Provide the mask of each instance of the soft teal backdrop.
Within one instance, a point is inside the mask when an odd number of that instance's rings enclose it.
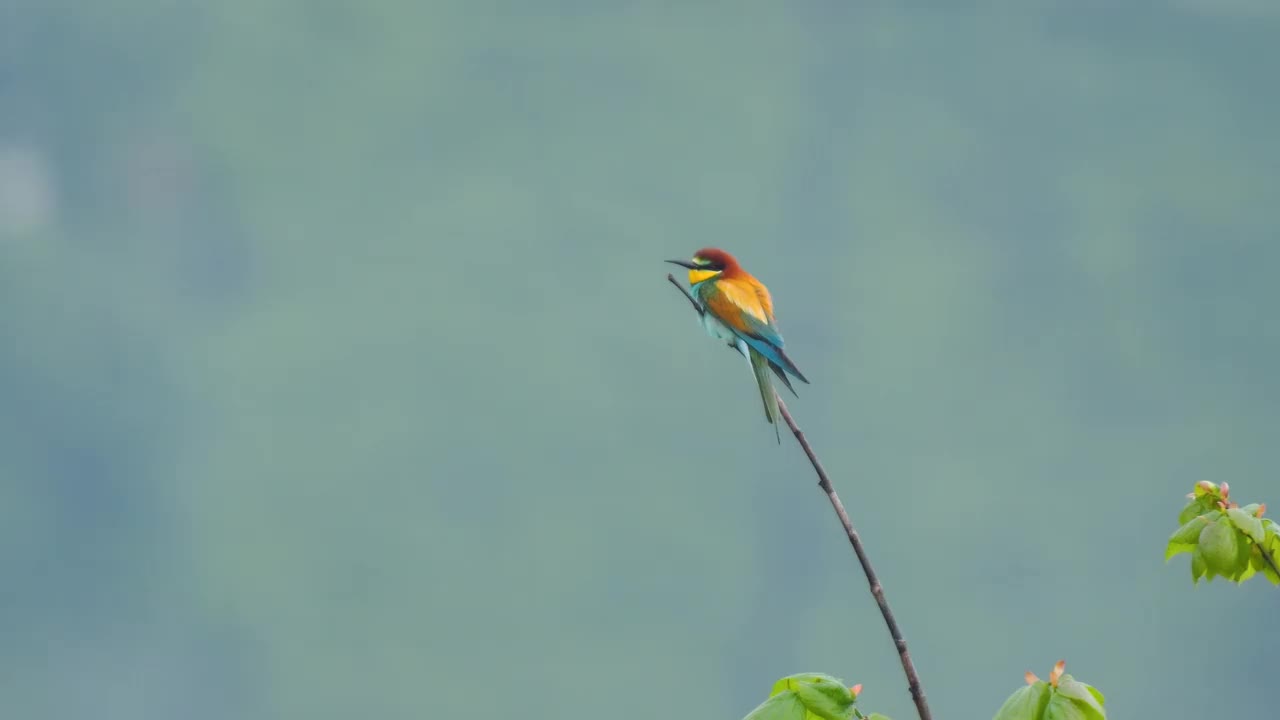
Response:
[[[0,696],[5,719],[513,718],[740,719],[782,674],[819,669],[865,685],[865,705],[903,720],[913,715],[896,657],[851,554],[796,445],[775,446],[743,362],[704,337],[660,262],[714,244],[731,250],[772,288],[789,350],[813,382],[790,404],[835,478],[882,574],[939,719],[989,718],[1029,668],[1045,676],[1054,660],[1106,692],[1115,718],[1267,717],[1275,712],[1280,591],[1260,583],[1190,587],[1186,558],[1161,563],[1182,497],[1197,479],[1228,480],[1242,499],[1280,503],[1280,324],[1280,93],[1280,10],[1269,0],[1103,3],[673,2],[0,1],[0,651]]]

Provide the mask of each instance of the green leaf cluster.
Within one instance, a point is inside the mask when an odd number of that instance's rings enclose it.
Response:
[[[1168,540],[1165,556],[1166,561],[1181,553],[1191,553],[1191,571],[1194,584],[1203,578],[1210,581],[1218,575],[1238,584],[1260,572],[1274,584],[1280,584],[1280,575],[1276,569],[1280,564],[1280,525],[1271,519],[1261,517],[1266,506],[1254,503],[1241,507],[1230,501],[1228,484],[1224,483],[1220,486],[1202,480],[1188,497],[1189,501],[1179,515],[1180,526]]]
[[[1064,674],[1055,678],[1055,682],[1046,682],[1037,679],[1012,694],[995,715],[994,720],[1105,720],[1104,695],[1093,687]]]
[[[857,696],[855,690],[846,687],[840,679],[820,673],[803,673],[785,677],[777,681],[771,690],[769,698],[746,716],[746,720],[890,720],[879,714],[864,715],[855,706]]]

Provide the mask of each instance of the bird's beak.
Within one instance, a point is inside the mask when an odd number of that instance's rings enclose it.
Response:
[[[698,269],[698,266],[689,261],[679,260],[666,260],[665,262],[682,266],[689,269]]]

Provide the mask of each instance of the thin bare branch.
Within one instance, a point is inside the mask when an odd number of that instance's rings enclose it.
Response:
[[[842,526],[867,579],[871,593],[879,608],[899,655],[920,720],[933,720],[919,677],[909,653],[907,644],[888,603],[882,586],[866,553],[859,535],[854,528],[846,510],[821,463],[781,397],[775,390],[781,415],[804,451],[817,475],[819,487],[825,492]],[[688,299],[700,316],[704,313],[703,309],[683,286],[669,273],[666,278]]]
[[[842,526],[867,579],[871,593],[879,608],[899,655],[920,720],[931,720],[931,713],[919,677],[909,653],[907,644],[888,603],[882,586],[866,553],[861,540],[821,463],[780,396],[778,400],[780,413],[810,461],[819,479],[819,486],[826,494]]]
[[[667,280],[677,288],[689,301],[693,307],[693,308],[701,317],[704,313],[704,310],[687,289],[683,285],[679,283],[673,275],[669,273],[667,276]]]

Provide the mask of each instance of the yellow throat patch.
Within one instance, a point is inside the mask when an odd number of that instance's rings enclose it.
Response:
[[[690,286],[706,280],[720,274],[720,271],[715,270],[697,269],[690,269],[688,273]]]

